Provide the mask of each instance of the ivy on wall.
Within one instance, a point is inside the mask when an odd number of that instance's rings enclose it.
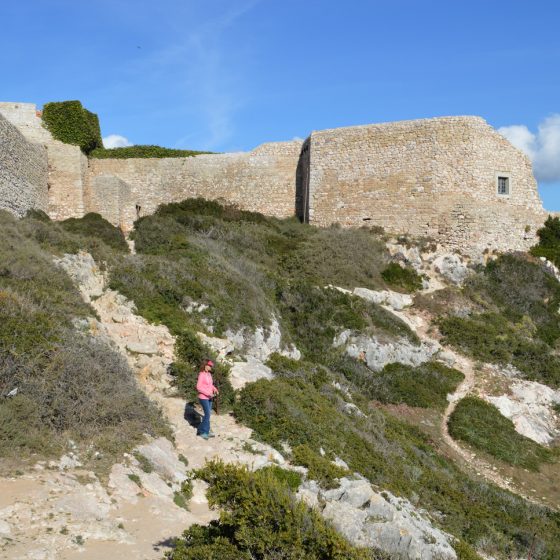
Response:
[[[44,105],[42,115],[43,122],[54,138],[68,144],[76,145],[80,147],[84,153],[88,154],[95,149],[103,147],[98,116],[84,108],[79,100],[72,100],[74,101],[51,102]]]
[[[167,148],[154,145],[133,145],[133,146],[108,149],[101,148],[97,148],[88,155],[93,158],[104,159],[110,158],[115,159],[140,158],[171,158],[195,156],[200,154],[213,153],[209,152],[175,149]]]

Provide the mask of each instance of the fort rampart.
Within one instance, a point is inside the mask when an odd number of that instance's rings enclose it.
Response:
[[[222,200],[245,209],[279,217],[297,216],[319,227],[337,223],[347,227],[380,226],[389,232],[431,237],[443,244],[470,253],[491,250],[526,249],[535,242],[535,233],[546,217],[528,158],[479,117],[450,117],[351,127],[313,132],[307,140],[264,144],[251,152],[201,155],[185,158],[141,159],[87,159],[78,148],[54,140],[42,126],[33,104],[0,103],[0,112],[26,137],[18,136],[21,146],[27,146],[26,156],[13,157],[3,147],[0,161],[9,160],[8,170],[27,186],[18,190],[3,178],[0,204],[12,204],[19,216],[33,201],[14,203],[17,192],[28,192],[38,208],[45,208],[47,196],[44,172],[45,148],[30,143],[46,146],[48,165],[48,214],[55,219],[81,216],[88,212],[97,212],[127,231],[138,217],[154,212],[158,205],[193,197]],[[14,127],[0,119],[0,141],[13,146]]]
[[[298,188],[299,212],[315,225],[324,226],[337,222],[344,226],[378,225],[391,232],[433,237],[457,248],[523,249],[533,240],[536,228],[542,224],[545,215],[528,158],[479,117],[446,117],[327,130],[312,133],[304,148],[302,179]]]
[[[206,154],[185,158],[141,159],[90,159],[85,188],[86,208],[106,216],[111,215],[113,222],[119,224],[125,229],[131,229],[133,222],[138,216],[153,213],[158,205],[193,197],[202,197],[215,200],[220,199],[245,209],[279,217],[288,217],[294,214],[295,186],[295,175],[302,142],[286,142],[265,144],[248,153]]]

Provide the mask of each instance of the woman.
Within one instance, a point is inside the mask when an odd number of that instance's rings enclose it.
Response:
[[[197,389],[199,401],[204,411],[204,416],[201,423],[198,428],[197,435],[201,436],[204,440],[214,436],[210,429],[210,419],[212,404],[212,398],[218,394],[218,390],[213,384],[211,371],[215,364],[210,360],[204,360],[201,370],[199,373],[196,389]]]

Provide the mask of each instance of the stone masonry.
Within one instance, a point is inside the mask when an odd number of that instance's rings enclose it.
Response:
[[[235,204],[244,209],[278,217],[288,217],[294,215],[295,185],[295,174],[302,142],[290,142],[265,144],[248,153],[206,154],[185,158],[139,159],[90,159],[85,192],[87,210],[98,212],[126,230],[131,229],[133,223],[139,216],[153,213],[160,204],[183,200],[187,198],[200,197],[214,200],[219,199]],[[115,179],[119,181],[119,187],[114,183]],[[114,214],[118,206],[118,217]]]
[[[337,222],[344,226],[377,225],[390,232],[433,237],[453,248],[478,251],[486,249],[523,249],[534,242],[535,231],[547,216],[541,204],[529,159],[479,117],[446,117],[440,118],[362,126],[313,132],[308,141],[298,193],[300,215],[313,224],[324,226]],[[498,195],[497,179],[500,175],[508,178],[509,195]]]
[[[27,141],[19,131],[0,115],[0,209],[7,210],[18,216],[23,216],[30,209],[35,208],[47,211],[47,155],[44,147]]]
[[[473,254],[488,250],[523,250],[534,244],[536,231],[546,217],[528,158],[479,117],[449,117],[360,126],[313,132],[307,140],[264,144],[247,153],[207,154],[184,158],[140,159],[87,159],[78,148],[55,141],[43,127],[33,104],[0,103],[0,112],[23,133],[28,141],[46,145],[48,160],[48,213],[55,219],[81,216],[88,212],[97,212],[124,230],[130,230],[138,217],[154,212],[158,205],[191,197],[200,197],[232,203],[244,209],[279,217],[297,216],[302,220],[322,227],[337,223],[345,227],[380,226],[390,233],[431,237],[450,248]],[[505,192],[499,192],[498,181],[507,181]],[[37,207],[44,206],[44,191],[37,199]]]

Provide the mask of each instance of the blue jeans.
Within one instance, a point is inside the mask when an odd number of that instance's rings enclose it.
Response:
[[[212,405],[212,399],[200,399],[199,397],[199,401],[204,411],[204,415],[200,425],[199,426],[197,431],[198,435],[207,434],[210,432],[210,420]]]

